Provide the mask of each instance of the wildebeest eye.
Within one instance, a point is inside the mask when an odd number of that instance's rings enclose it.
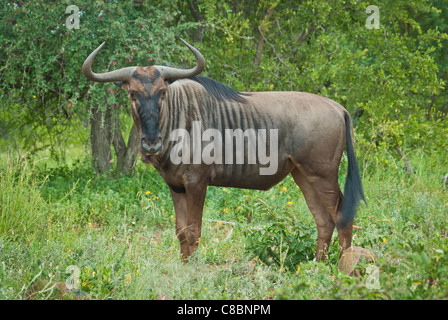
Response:
[[[129,96],[131,100],[136,100],[137,98],[137,92],[133,91],[129,91]]]

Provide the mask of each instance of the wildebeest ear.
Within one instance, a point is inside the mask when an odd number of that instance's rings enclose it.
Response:
[[[129,87],[129,86],[128,82],[124,81],[117,81],[113,82],[115,85],[121,88],[126,91],[128,91]]]

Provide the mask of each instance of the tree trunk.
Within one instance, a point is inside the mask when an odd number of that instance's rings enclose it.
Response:
[[[122,174],[127,175],[131,174],[136,163],[137,153],[138,132],[135,125],[133,125],[129,136],[127,146],[121,131],[118,119],[118,115],[113,115],[113,111],[109,108],[104,112],[96,108],[92,108],[91,133],[91,145],[93,166],[98,174],[105,174],[110,177],[113,177],[114,173],[113,161],[111,151],[111,145],[113,145],[117,160],[115,171],[116,175]]]
[[[404,163],[406,170],[407,173],[412,174],[414,173],[414,171],[411,166],[409,160],[405,154],[404,153],[398,145],[396,148],[397,151],[400,155]]]
[[[137,156],[137,152],[138,132],[134,123],[132,126],[127,145],[126,145],[122,134],[120,128],[118,118],[114,123],[113,141],[112,142],[117,157],[116,174],[122,174],[127,175],[131,174],[135,165]]]
[[[254,64],[258,66],[260,66],[261,62],[261,57],[263,48],[264,40],[264,36],[265,30],[260,27],[259,26],[259,31],[260,35],[259,42],[258,40],[256,52],[254,58]]]
[[[268,26],[269,20],[274,10],[278,3],[278,1],[277,1],[271,5],[268,10],[260,24],[258,28],[260,35],[256,51],[254,58],[254,64],[258,66],[261,64],[261,59],[265,38],[265,34]]]
[[[201,13],[198,5],[197,0],[190,0],[188,3],[191,12],[195,21],[195,22],[204,23],[204,18]],[[205,26],[200,26],[196,28],[195,28],[193,36],[193,42],[202,42],[205,29]]]
[[[92,108],[91,131],[91,146],[93,166],[98,174],[106,174],[110,176],[114,175],[111,169],[112,161],[111,148],[110,148],[112,140],[111,127],[111,112],[109,108],[105,111],[100,111],[97,107]]]

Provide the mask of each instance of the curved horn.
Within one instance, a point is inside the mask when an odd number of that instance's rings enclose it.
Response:
[[[129,80],[131,76],[136,69],[136,67],[128,67],[113,71],[99,74],[92,72],[92,64],[97,53],[103,46],[106,43],[104,42],[89,55],[83,64],[82,69],[83,74],[91,81],[102,82],[125,81]]]
[[[155,66],[160,72],[164,79],[176,79],[189,78],[195,76],[199,74],[204,70],[206,62],[204,57],[198,50],[182,39],[179,39],[192,51],[196,58],[197,63],[195,67],[190,69],[184,70],[182,69],[172,68],[164,66]]]

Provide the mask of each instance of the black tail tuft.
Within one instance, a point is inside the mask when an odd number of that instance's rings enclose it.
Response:
[[[364,200],[366,202],[362,187],[362,185],[359,168],[354,149],[354,147],[351,135],[351,122],[349,114],[345,113],[346,133],[346,143],[348,162],[348,170],[344,190],[344,197],[341,216],[337,227],[342,229],[347,226],[348,223],[352,222],[355,216],[357,207],[360,199]]]

